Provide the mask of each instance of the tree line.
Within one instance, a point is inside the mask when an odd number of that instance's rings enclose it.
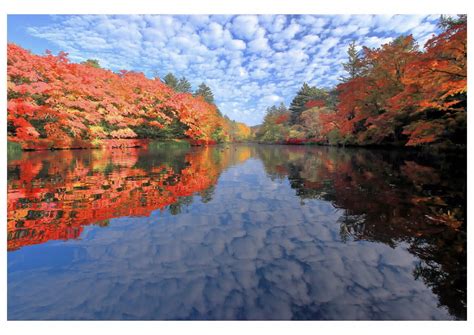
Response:
[[[422,50],[411,35],[403,35],[378,48],[358,47],[353,41],[347,49],[348,59],[343,65],[346,75],[342,78],[337,86],[329,89],[313,87],[304,82],[288,108],[284,104],[268,107],[263,123],[254,130],[256,141],[275,143],[313,143],[339,145],[435,146],[442,148],[465,148],[467,125],[467,15],[458,15],[456,18],[441,16],[438,25],[442,32],[427,41]]]
[[[102,68],[97,60],[90,59],[80,64],[70,62],[66,53],[61,52],[56,56],[48,52],[42,56],[34,54],[15,44],[7,44],[7,96],[8,100],[7,129],[8,140],[20,143],[23,148],[36,149],[99,147],[111,142],[118,141],[125,144],[127,139],[186,139],[195,144],[209,144],[223,142],[247,140],[250,135],[250,129],[245,124],[236,122],[222,115],[215,103],[212,91],[206,84],[202,83],[195,92],[191,94],[191,85],[186,78],[177,79],[171,73],[165,76],[163,82],[159,78],[149,79],[143,73],[123,70],[118,73]]]

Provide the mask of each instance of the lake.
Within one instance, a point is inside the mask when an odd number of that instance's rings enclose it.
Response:
[[[244,319],[263,320],[433,320],[466,319],[466,157],[454,154],[430,156],[416,152],[306,146],[253,145],[240,144],[190,148],[179,144],[151,143],[148,148],[27,152],[8,154],[8,320],[113,320],[118,319],[161,320],[205,319],[210,320]]]

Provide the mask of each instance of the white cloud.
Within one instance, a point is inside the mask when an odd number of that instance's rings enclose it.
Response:
[[[267,105],[272,105],[280,101],[283,101],[283,98],[275,94],[271,94],[271,95],[264,96],[261,101],[262,102]]]
[[[320,40],[320,37],[316,35],[307,35],[302,38],[303,43],[312,44]]]
[[[420,25],[423,20],[427,15],[396,15],[394,16],[380,17],[380,21],[381,25],[374,31],[380,32],[386,30],[393,31],[400,34],[405,33],[415,28]],[[378,18],[378,16],[375,17]]]
[[[363,45],[371,48],[375,48],[379,47],[384,44],[391,42],[394,39],[390,37],[383,38],[385,37],[370,36],[363,39]]]
[[[246,45],[244,41],[243,40],[233,39],[234,40],[230,40],[227,45],[228,45],[228,47],[234,50],[242,50],[246,48]]]
[[[124,69],[143,71],[150,76],[157,74],[162,77],[170,71],[179,76],[186,76],[195,87],[204,81],[212,88],[217,102],[225,115],[252,124],[260,123],[265,112],[266,106],[284,101],[288,104],[304,81],[324,87],[335,85],[343,70],[341,65],[346,59],[347,45],[354,39],[358,46],[378,47],[401,34],[412,34],[421,45],[437,31],[436,22],[440,15],[347,15],[341,16],[293,15],[196,15],[180,16],[158,15],[109,16],[103,15],[87,15],[83,16],[56,16],[49,25],[26,26],[27,34],[43,39],[69,53],[72,61],[82,61],[89,58],[99,59],[101,65],[115,70]]]
[[[264,37],[260,37],[250,42],[248,45],[250,51],[255,52],[267,51],[271,49],[270,48],[268,44],[268,39]]]
[[[215,22],[211,22],[207,27],[200,35],[202,40],[206,45],[214,48],[222,45],[223,41],[224,31],[221,25]]]
[[[255,34],[259,27],[258,21],[258,17],[254,15],[241,15],[233,19],[232,24],[232,30],[235,35],[240,38],[243,38],[248,40],[252,38]]]
[[[294,22],[291,24],[284,30],[282,32],[279,36],[281,38],[286,40],[294,38],[296,34],[300,31],[301,31],[301,26]]]
[[[286,18],[284,15],[276,15],[274,19],[272,24],[268,29],[269,32],[273,33],[282,31],[284,27],[286,24],[287,19]]]
[[[320,55],[326,55],[328,51],[337,45],[340,40],[339,38],[335,37],[329,37],[325,39],[324,39],[319,46],[319,51]]]

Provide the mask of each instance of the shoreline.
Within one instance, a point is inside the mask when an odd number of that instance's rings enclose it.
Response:
[[[37,141],[19,141],[15,139],[6,139],[10,150],[19,150],[24,152],[47,151],[72,150],[112,149],[141,148],[147,148],[150,142],[154,141],[166,143],[175,143],[192,146],[203,146],[220,144],[215,141],[194,140],[186,139],[103,139],[99,141],[76,140],[68,141],[57,141],[48,139],[44,139]]]
[[[397,150],[417,152],[436,153],[467,153],[467,146],[461,147],[441,147],[436,145],[416,146],[411,146],[388,144],[379,144],[359,145],[349,144],[345,145],[316,142],[293,141],[273,142],[243,141],[221,142],[200,140],[180,139],[150,139],[104,139],[99,142],[80,140],[73,140],[68,144],[64,142],[51,140],[47,139],[39,141],[17,141],[14,139],[7,139],[8,151],[12,150],[16,150],[24,152],[50,151],[71,150],[115,149],[147,148],[150,142],[170,143],[188,145],[191,147],[200,147],[224,144],[245,143],[249,144],[268,145],[303,146],[309,146],[330,147],[358,149],[377,150]]]
[[[436,145],[414,146],[384,144],[376,145],[378,144],[359,145],[349,144],[345,145],[324,143],[308,142],[293,143],[283,142],[249,142],[262,145],[277,145],[300,146],[315,146],[326,147],[349,148],[358,148],[372,150],[372,149],[387,150],[397,150],[410,151],[427,152],[431,151],[436,152],[467,152],[467,145],[464,147],[441,147]]]

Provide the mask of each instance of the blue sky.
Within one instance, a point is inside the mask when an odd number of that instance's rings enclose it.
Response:
[[[102,66],[116,71],[121,69],[141,71],[150,77],[157,75],[162,78],[168,72],[187,77],[195,89],[203,80],[213,91],[220,110],[232,119],[254,125],[262,121],[266,107],[283,102],[288,105],[304,81],[319,87],[332,87],[343,74],[342,64],[346,59],[347,46],[354,39],[359,46],[377,47],[402,34],[413,34],[421,46],[435,33],[439,32],[436,24],[440,15],[209,15],[110,15],[8,15],[8,40],[39,54],[48,49],[56,53],[63,51],[67,52],[71,61],[79,62],[89,58],[98,59]]]

